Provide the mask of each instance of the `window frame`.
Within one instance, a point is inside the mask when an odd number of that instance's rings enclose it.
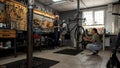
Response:
[[[86,12],[92,11],[93,13],[92,12],[93,21],[92,25],[96,24],[94,25],[105,25],[105,9],[98,9],[96,10],[86,10],[82,12],[82,18],[84,18],[83,13]],[[103,17],[104,21],[103,24],[99,24],[95,23],[97,24],[93,23],[95,22],[95,12],[97,11],[103,11],[104,15],[103,13],[104,17],[103,15],[104,19]],[[91,25],[87,25],[87,26],[91,26]]]
[[[84,12],[92,12],[92,18],[93,16],[92,21],[93,23],[93,17],[94,19],[93,15],[93,11],[91,10],[89,11],[85,11],[82,13],[82,17],[84,17],[83,14],[84,16]],[[88,22],[87,21],[87,23],[88,23]],[[92,25],[92,24],[91,23],[91,25]]]

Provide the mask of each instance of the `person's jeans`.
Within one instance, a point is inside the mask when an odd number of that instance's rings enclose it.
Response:
[[[54,31],[55,38],[54,42],[54,46],[59,46],[59,44],[60,32],[57,30]]]
[[[101,45],[93,44],[87,44],[87,48],[94,52],[96,52],[96,50],[100,50],[102,46]]]

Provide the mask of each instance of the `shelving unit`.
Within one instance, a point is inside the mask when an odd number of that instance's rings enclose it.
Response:
[[[10,20],[11,22],[15,22],[15,25],[17,29],[15,30],[27,30],[26,26],[27,28],[27,6],[23,4],[16,1],[8,0],[6,2],[9,6],[7,7],[12,9],[10,10],[14,12],[10,12],[10,17],[11,15]],[[34,14],[35,14],[45,17],[43,18],[55,19],[55,14],[54,16],[51,12],[51,14],[47,12],[39,10],[40,9],[34,9]],[[7,11],[10,9],[6,10]],[[11,10],[14,9],[16,10]],[[21,12],[20,13],[20,11],[21,11]],[[16,14],[17,14],[17,15],[16,16]],[[19,17],[18,18],[18,16],[19,16]],[[22,19],[19,19],[20,18]]]
[[[14,49],[15,58],[17,56],[16,53],[16,30],[4,29],[0,29],[0,42],[2,42],[7,43],[5,42],[10,41],[11,42],[11,46],[10,47],[6,46],[4,45],[6,44],[2,44],[2,47],[0,47],[0,51],[1,50]]]
[[[18,47],[20,46],[16,45],[16,43],[18,40],[22,40],[20,39],[16,39],[16,38],[19,33],[17,32],[21,31],[25,31],[26,33],[27,29],[27,6],[23,4],[13,0],[5,0],[6,6],[6,10],[5,8],[6,16],[5,14],[6,17],[4,18],[7,18],[6,23],[10,24],[10,26],[12,22],[12,27],[14,28],[11,28],[11,25],[9,29],[0,29],[0,39],[4,39],[5,40],[9,39],[12,40],[13,45],[11,45],[13,46],[9,48],[5,47],[1,47],[0,50],[14,49],[14,53],[16,57],[16,51],[17,47]],[[42,20],[41,23],[46,23],[43,21],[47,20],[47,23],[51,23],[52,21],[52,24],[55,18],[55,15],[51,13],[39,10],[40,9],[34,9],[34,14],[35,14],[42,17],[41,20]],[[38,17],[39,19],[41,18],[39,17]],[[7,14],[8,12],[8,16]],[[48,27],[47,29],[49,29]],[[20,12],[21,11],[23,12]],[[45,29],[46,31],[46,28]],[[43,32],[44,34],[44,31]],[[14,33],[11,33],[12,32]]]

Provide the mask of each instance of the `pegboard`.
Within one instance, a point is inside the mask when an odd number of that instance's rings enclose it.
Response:
[[[6,1],[6,11],[8,19],[7,21],[10,22],[16,22],[15,26],[16,24],[16,29],[19,30],[27,30],[27,25],[26,27],[27,23],[27,10],[26,6],[25,6],[22,4],[17,2],[11,1]]]
[[[5,4],[1,1],[0,2],[1,2],[3,3],[0,3],[0,23],[4,23],[5,21]]]

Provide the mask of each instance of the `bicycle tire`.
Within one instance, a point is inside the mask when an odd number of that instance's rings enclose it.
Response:
[[[78,27],[80,28],[76,28],[74,33],[74,37],[77,42],[77,38],[78,38],[77,35],[78,32],[79,34],[79,41],[78,42],[81,43],[83,42],[83,37],[85,33],[84,28],[81,26]]]

